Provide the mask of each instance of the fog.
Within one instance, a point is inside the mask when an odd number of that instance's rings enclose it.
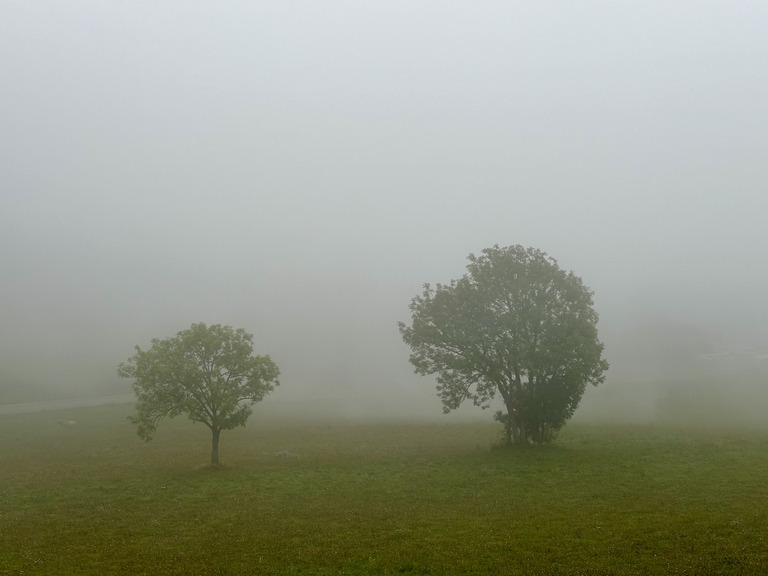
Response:
[[[270,354],[282,369],[281,386],[263,402],[355,414],[440,416],[433,380],[414,375],[395,323],[409,318],[408,303],[425,282],[446,282],[465,273],[466,256],[494,244],[534,246],[546,251],[593,289],[610,371],[605,384],[588,392],[577,417],[583,420],[759,421],[768,405],[768,274],[765,252],[768,242],[768,73],[768,10],[762,2],[488,2],[473,4],[434,2],[192,2],[134,3],[9,1],[0,7],[0,402],[124,393],[130,384],[117,378],[114,367],[154,337],[168,337],[196,322],[231,324],[253,333],[257,353]]]

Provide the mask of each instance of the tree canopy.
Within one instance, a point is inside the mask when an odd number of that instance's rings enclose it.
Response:
[[[253,404],[260,401],[278,385],[279,368],[269,357],[253,355],[252,336],[243,330],[217,324],[209,326],[199,322],[167,339],[153,339],[151,347],[145,351],[136,345],[136,354],[118,366],[118,374],[122,377],[135,379],[132,387],[137,397],[137,414],[129,419],[136,425],[139,436],[149,441],[162,418],[186,414],[192,421],[204,423],[212,432],[211,462],[218,465],[218,445],[221,431],[244,425],[251,414]]]
[[[447,284],[425,285],[423,293],[413,298],[410,307],[413,322],[409,326],[400,321],[399,328],[403,339],[411,348],[410,361],[420,375],[436,375],[438,392],[445,412],[457,409],[466,399],[486,409],[498,393],[507,411],[497,413],[495,418],[504,424],[506,443],[531,441],[539,443],[550,441],[575,411],[588,384],[602,383],[609,364],[602,358],[603,344],[599,341],[597,329],[598,316],[593,307],[592,293],[573,272],[562,271],[555,260],[540,250],[517,245],[501,248],[496,245],[468,258],[467,274]]]

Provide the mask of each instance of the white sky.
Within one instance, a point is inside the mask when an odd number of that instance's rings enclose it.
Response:
[[[768,339],[766,248],[768,244],[768,6],[763,2],[177,2],[4,1],[0,10],[0,373],[64,386],[95,378],[114,379],[114,365],[152,337],[165,337],[198,321],[228,323],[254,332],[260,353],[271,353],[283,369],[284,391],[385,387],[406,394],[431,385],[414,377],[395,326],[423,282],[445,282],[464,273],[466,255],[494,244],[524,244],[544,249],[593,288],[608,351],[648,313],[731,338]]]

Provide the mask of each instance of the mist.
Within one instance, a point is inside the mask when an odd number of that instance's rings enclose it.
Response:
[[[282,370],[281,385],[258,409],[268,411],[270,403],[363,416],[441,417],[433,380],[414,375],[395,323],[409,318],[408,304],[426,282],[447,282],[465,272],[466,256],[492,245],[522,244],[542,249],[592,288],[610,370],[605,384],[587,392],[576,420],[757,424],[768,405],[768,272],[765,266],[768,202],[768,75],[768,11],[762,3],[501,3],[454,5],[431,3],[186,3],[138,4],[6,2],[0,20],[0,278],[0,403],[129,392],[114,367],[152,339],[168,337],[196,322],[228,324],[252,333],[257,354],[270,354]],[[478,410],[462,410],[454,417],[489,417]]]

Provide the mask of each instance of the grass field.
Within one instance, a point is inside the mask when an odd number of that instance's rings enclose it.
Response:
[[[247,428],[223,433],[221,451],[224,468],[208,468],[209,432],[184,420],[163,422],[153,443],[143,444],[125,418],[132,408],[126,405],[0,416],[0,574],[86,575],[399,574],[768,574],[768,432],[569,425],[551,447],[495,448],[501,433],[497,423],[402,423],[303,422],[254,417]],[[74,428],[59,427],[57,420],[77,420]]]

